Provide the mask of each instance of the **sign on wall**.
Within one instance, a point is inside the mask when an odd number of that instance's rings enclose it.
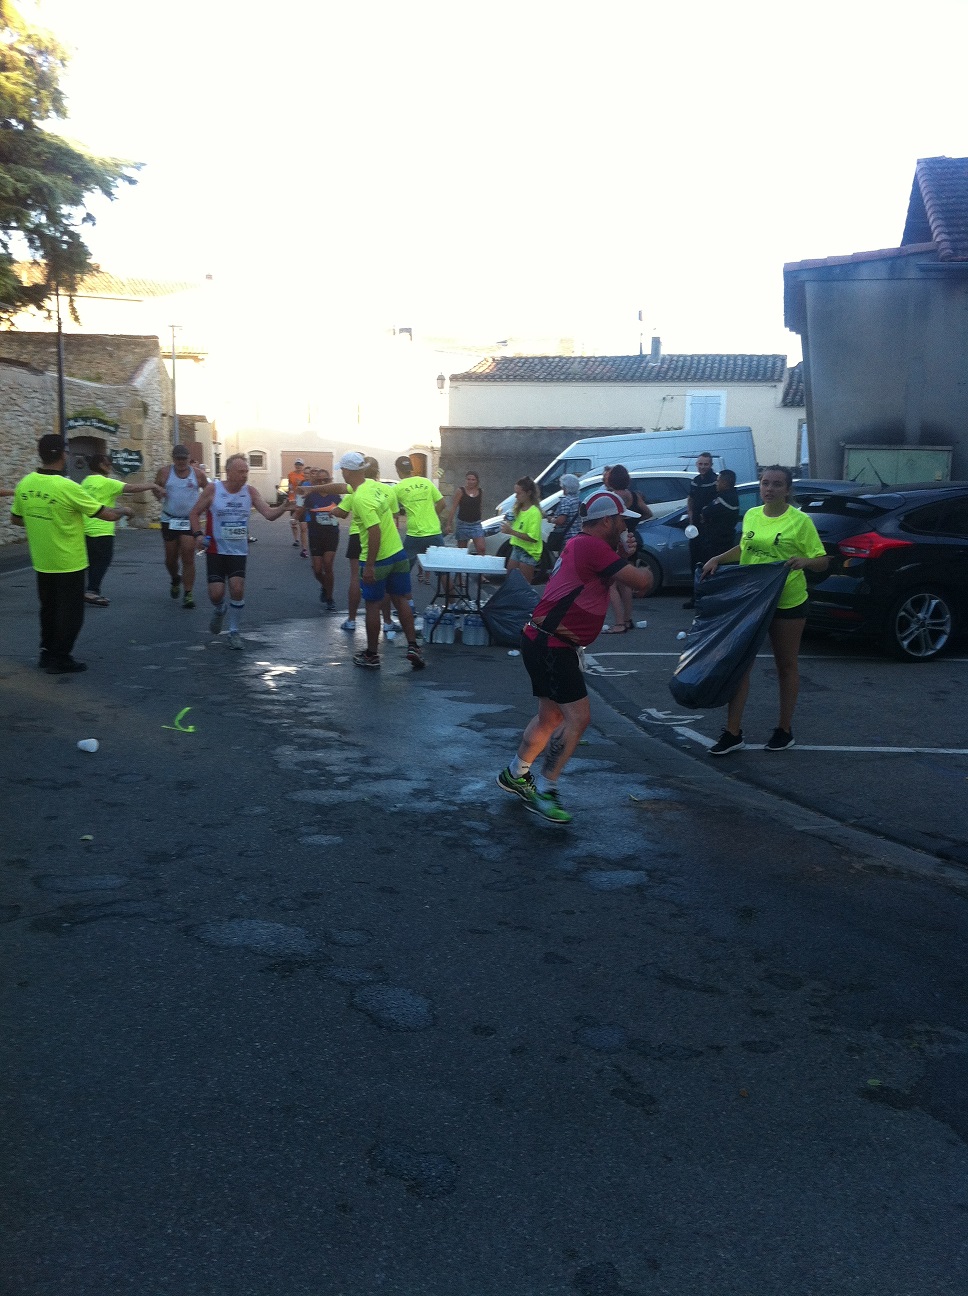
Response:
[[[117,435],[119,430],[119,424],[98,416],[83,415],[71,417],[66,420],[65,427],[67,431],[78,428],[91,428],[110,435]]]
[[[108,453],[114,469],[122,476],[127,476],[139,472],[143,466],[143,456],[140,451],[131,449],[111,449]]]

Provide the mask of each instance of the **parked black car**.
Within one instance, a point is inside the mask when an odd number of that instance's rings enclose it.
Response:
[[[968,628],[968,482],[883,488],[873,493],[819,495],[802,501],[799,506],[811,517],[832,561],[826,573],[808,577],[810,588],[809,628],[871,638],[902,660],[915,662],[933,659]]]

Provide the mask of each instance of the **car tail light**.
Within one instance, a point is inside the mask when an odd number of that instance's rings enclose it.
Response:
[[[838,542],[837,547],[840,553],[846,556],[870,559],[876,559],[888,550],[907,547],[913,547],[914,542],[906,540],[885,537],[875,532],[869,532],[846,538]]]

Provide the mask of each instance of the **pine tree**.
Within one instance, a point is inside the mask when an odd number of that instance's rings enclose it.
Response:
[[[11,0],[0,0],[0,320],[28,307],[43,310],[57,289],[70,300],[81,278],[96,269],[79,228],[95,221],[85,204],[88,196],[100,193],[112,200],[120,183],[136,183],[132,173],[141,167],[138,163],[94,156],[85,147],[43,127],[68,116],[60,80],[67,63],[67,52],[54,36],[27,23]]]

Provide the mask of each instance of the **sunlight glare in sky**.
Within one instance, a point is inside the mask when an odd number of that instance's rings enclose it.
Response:
[[[106,270],[181,278],[212,274],[249,298],[266,320],[304,311],[314,330],[410,323],[426,332],[492,339],[531,332],[573,338],[600,351],[637,349],[639,308],[667,351],[782,351],[798,359],[800,342],[782,324],[783,262],[898,244],[917,157],[968,154],[962,99],[967,10],[951,0],[931,6],[931,41],[912,42],[909,22],[894,22],[891,5],[845,0],[838,4],[608,2],[576,8],[529,0],[515,4],[415,3],[237,5],[221,0],[172,0],[161,8],[132,7],[130,0],[40,0],[39,17],[73,49],[68,132],[97,151],[145,161],[138,185],[99,210],[91,248]]]

